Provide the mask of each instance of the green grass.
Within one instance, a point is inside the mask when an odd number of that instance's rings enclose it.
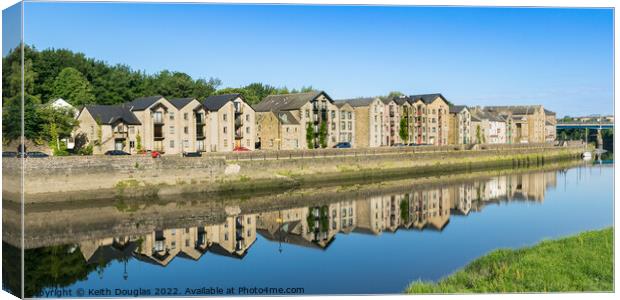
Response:
[[[406,289],[406,293],[424,294],[433,293],[486,293],[509,292],[558,292],[581,291],[613,291],[613,232],[612,228],[596,231],[584,232],[574,236],[556,240],[544,241],[532,247],[514,250],[508,250],[504,249],[496,250],[472,262],[463,269],[442,279],[438,283],[426,282],[414,282]]]

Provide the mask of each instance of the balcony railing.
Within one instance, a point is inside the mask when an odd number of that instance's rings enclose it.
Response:
[[[242,139],[243,137],[243,133],[242,131],[238,131],[236,132],[235,133],[235,139]]]
[[[239,128],[239,127],[243,126],[243,118],[239,117],[237,118],[235,118],[235,128]]]
[[[113,135],[115,139],[126,139],[128,136],[128,132],[126,131],[116,131],[118,132],[114,132]]]

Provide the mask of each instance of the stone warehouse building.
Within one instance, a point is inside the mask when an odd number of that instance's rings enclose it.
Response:
[[[507,142],[510,143],[545,143],[545,128],[546,116],[542,105],[523,105],[521,106],[488,106],[483,109],[487,111],[493,112],[511,119],[510,138]]]
[[[381,146],[384,139],[384,133],[383,129],[384,119],[384,103],[377,97],[373,98],[367,98],[345,99],[336,102],[341,103],[345,102],[352,106],[354,119],[354,137],[352,145],[357,148],[369,148]]]
[[[254,150],[255,126],[254,112],[239,94],[212,96],[202,102],[191,98],[181,98],[168,100],[161,96],[152,96],[139,98],[127,103],[115,105],[88,105],[82,108],[77,117],[79,125],[74,131],[74,137],[83,134],[88,142],[94,145],[93,151],[96,155],[111,150],[120,150],[135,154],[141,151],[156,151],[167,154],[177,154],[185,152],[223,151],[232,151],[234,147],[242,146]]]
[[[411,136],[411,143],[416,144],[447,145],[449,132],[449,102],[440,93],[435,94],[427,94],[406,96],[400,97],[399,103],[405,103],[401,100],[405,100],[408,104],[407,106],[406,121],[408,128],[408,135]],[[406,111],[402,107],[401,111]]]
[[[277,126],[268,123],[273,121],[267,116],[273,113],[288,112],[287,116],[292,116],[296,122],[300,124],[299,130],[297,135],[298,149],[319,148],[321,140],[321,126],[325,126],[326,130],[326,147],[332,147],[339,142],[339,111],[333,100],[328,94],[323,91],[312,91],[314,92],[276,95],[270,95],[266,97],[259,103],[253,106],[261,122],[256,125],[261,129],[258,138],[261,143],[261,147],[268,145],[266,149],[270,147],[274,147],[280,142],[273,138],[279,135],[273,130],[282,130],[283,123],[279,121]],[[310,136],[310,140],[306,139]]]

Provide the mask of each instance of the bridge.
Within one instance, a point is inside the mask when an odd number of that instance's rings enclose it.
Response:
[[[558,121],[556,125],[556,130],[565,129],[589,129],[594,130],[613,129],[614,125],[612,122],[582,122],[570,121],[564,122]]]

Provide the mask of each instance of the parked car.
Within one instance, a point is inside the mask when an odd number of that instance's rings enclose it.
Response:
[[[6,151],[2,153],[2,157],[17,157],[17,152],[10,151]]]
[[[333,148],[351,148],[351,144],[348,142],[341,142],[333,146]]]
[[[185,157],[201,157],[202,155],[202,153],[198,151],[194,152],[184,152],[183,155]]]
[[[250,151],[249,149],[241,146],[237,147],[236,146],[233,150],[233,151],[238,152],[245,152]]]
[[[120,150],[110,150],[104,153],[106,155],[115,156],[126,155],[130,155],[130,154],[124,151]]]
[[[34,152],[26,152],[26,157],[29,158],[45,158],[49,157],[49,155],[45,153],[37,151],[32,151]]]

